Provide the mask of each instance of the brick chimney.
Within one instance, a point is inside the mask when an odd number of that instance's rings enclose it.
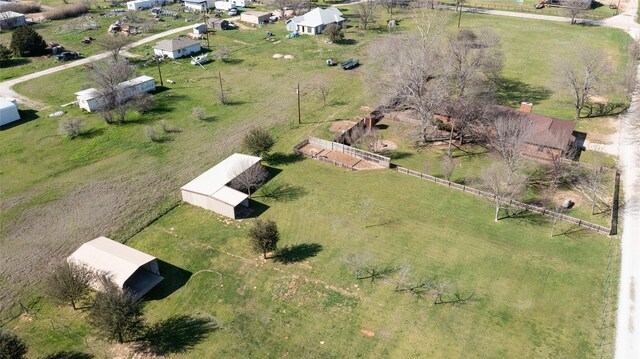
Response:
[[[532,111],[533,104],[525,101],[526,102],[521,102],[520,108],[519,111],[525,113],[531,113]]]

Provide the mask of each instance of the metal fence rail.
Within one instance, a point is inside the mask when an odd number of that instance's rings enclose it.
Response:
[[[565,222],[574,224],[587,229],[603,234],[611,235],[611,229],[606,227],[573,217],[546,209],[547,208],[532,205],[509,199],[507,203],[509,206],[536,213],[546,216],[558,219]],[[487,198],[491,199],[495,199],[496,195],[492,193],[463,185],[442,179],[426,174],[397,166],[397,172],[426,180],[445,186],[453,188]]]

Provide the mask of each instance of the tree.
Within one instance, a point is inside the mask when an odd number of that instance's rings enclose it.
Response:
[[[599,199],[602,188],[606,178],[606,171],[602,165],[600,156],[596,156],[596,164],[584,168],[576,184],[577,189],[584,193],[591,201],[591,215],[595,214],[595,209]]]
[[[95,64],[90,76],[100,92],[101,96],[101,104],[99,112],[105,121],[109,124],[117,122],[123,124],[126,114],[133,103],[127,97],[126,90],[118,86],[122,82],[126,81],[132,77],[134,73],[133,67],[123,61],[108,61],[108,62]]]
[[[138,93],[132,97],[130,101],[132,105],[131,107],[136,111],[142,114],[146,113],[152,110],[155,104],[155,97],[148,93]]]
[[[258,219],[249,230],[249,235],[254,251],[262,253],[264,259],[267,259],[267,252],[277,250],[277,244],[280,238],[276,223],[272,220],[263,221]]]
[[[323,107],[326,106],[326,102],[330,93],[330,88],[327,82],[322,81],[317,85],[318,93],[319,97],[322,99],[323,103]]]
[[[117,34],[112,34],[99,38],[96,42],[99,47],[105,51],[109,52],[114,63],[119,61],[121,51],[125,49],[128,45],[132,43],[132,39],[130,37],[122,35],[115,33]]]
[[[323,31],[323,33],[327,36],[328,40],[332,42],[336,42],[343,39],[344,37],[344,33],[342,27],[335,23],[330,23],[332,24],[327,25]]]
[[[389,19],[391,19],[393,15],[393,9],[396,4],[397,4],[397,0],[378,0],[378,3],[385,9],[389,16]]]
[[[141,333],[144,328],[143,306],[141,302],[135,301],[132,292],[126,289],[122,290],[106,276],[101,279],[102,290],[97,293],[88,317],[89,322],[95,327],[100,334],[110,340],[115,340],[120,343],[135,339],[137,335]]]
[[[258,164],[251,165],[251,163],[240,163],[237,167],[232,169],[230,174],[234,179],[229,183],[230,187],[240,191],[247,192],[250,198],[253,190],[258,188],[264,184],[268,177],[268,173],[264,166],[258,163]]]
[[[454,158],[450,155],[446,155],[443,160],[442,167],[443,174],[444,178],[448,181],[450,181],[456,167],[456,162]]]
[[[357,3],[353,8],[356,16],[359,20],[361,26],[363,30],[366,30],[369,25],[375,23],[377,20],[377,4],[372,0],[366,0],[368,1]]]
[[[207,118],[206,112],[205,112],[204,108],[200,107],[195,107],[193,108],[192,109],[192,113],[193,117],[199,120],[203,120]]]
[[[3,67],[6,62],[10,60],[12,56],[12,52],[10,48],[6,47],[4,44],[0,44],[0,67]]]
[[[509,201],[521,195],[526,190],[527,178],[525,175],[513,172],[503,163],[497,163],[483,171],[483,181],[486,187],[490,189],[493,194],[493,199],[495,202],[495,221],[499,221],[499,212],[503,205]]]
[[[58,130],[58,134],[67,137],[68,139],[72,139],[80,135],[84,127],[84,123],[81,119],[73,118],[71,119],[66,119],[59,122]]]
[[[275,143],[275,141],[267,129],[260,127],[255,127],[250,129],[243,139],[243,144],[252,155],[259,156],[263,156],[267,154],[271,149]]]
[[[565,0],[563,3],[568,14],[571,19],[570,22],[572,24],[576,24],[578,15],[579,15],[584,11],[591,7],[591,0]]]
[[[500,42],[498,37],[493,33],[486,31],[475,32],[471,30],[464,29],[456,33],[447,35],[445,42],[445,55],[447,59],[444,63],[451,90],[451,96],[458,98],[467,98],[475,100],[485,99],[495,92],[495,80],[503,69],[503,55],[499,48]]]
[[[93,279],[92,274],[86,267],[71,263],[65,262],[55,267],[47,281],[47,291],[49,296],[54,300],[62,304],[70,304],[76,311],[78,303],[86,298],[89,292],[91,279]]]
[[[526,118],[519,113],[511,110],[504,111],[500,110],[496,114],[491,124],[491,134],[490,145],[502,158],[510,174],[512,174],[521,168],[524,156],[523,151],[529,144],[532,134],[532,123]]]
[[[576,61],[567,61],[560,65],[562,78],[573,98],[573,103],[576,110],[574,118],[579,119],[582,111],[591,95],[598,89],[602,78],[605,74],[607,70],[604,54],[598,51],[588,50],[583,50]]]
[[[572,172],[572,167],[570,161],[576,157],[578,150],[575,145],[565,142],[568,136],[564,131],[551,136],[550,142],[556,143],[557,148],[544,148],[544,156],[548,161],[547,170],[548,176],[550,177],[551,185],[556,188],[568,180]]]
[[[23,26],[16,29],[12,34],[10,47],[14,54],[18,56],[38,56],[44,54],[47,46],[42,37],[30,26]]]
[[[28,348],[25,342],[15,334],[4,329],[0,329],[0,358],[7,359],[20,359],[25,358]]]

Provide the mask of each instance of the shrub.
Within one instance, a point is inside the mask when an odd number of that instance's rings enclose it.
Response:
[[[269,131],[260,127],[256,127],[249,130],[249,131],[245,136],[243,140],[243,144],[251,154],[258,156],[266,155],[270,151],[273,146],[275,142]]]
[[[263,221],[258,219],[249,230],[249,236],[251,240],[252,248],[257,252],[263,254],[263,258],[267,260],[267,252],[277,250],[277,244],[280,238],[276,223],[271,220]]]
[[[192,113],[193,117],[199,120],[203,120],[207,118],[207,116],[205,110],[201,107],[196,107],[192,109]]]
[[[0,44],[0,67],[2,67],[5,63],[11,59],[12,55],[12,50],[7,47],[4,44]]]
[[[160,121],[160,125],[164,133],[169,134],[167,133],[172,133],[181,132],[178,128],[172,127],[169,125],[168,121],[163,119],[163,120]]]
[[[132,105],[135,110],[140,113],[145,113],[150,111],[154,107],[155,103],[155,98],[150,94],[146,93],[142,93],[136,95],[131,99]]]
[[[0,329],[0,358],[7,359],[20,359],[24,358],[28,350],[27,346],[22,339],[13,333],[2,329]]]
[[[38,56],[44,54],[47,46],[43,39],[32,27],[26,26],[22,26],[15,30],[12,34],[10,47],[14,54],[21,56]]]
[[[344,33],[342,27],[334,23],[330,24],[324,29],[323,33],[327,36],[328,40],[332,42],[336,42],[344,38]]]
[[[150,140],[154,142],[161,142],[163,137],[159,135],[157,129],[151,126],[145,126],[143,131],[145,136],[146,137]]]
[[[72,139],[80,135],[84,127],[84,123],[79,119],[67,119],[59,122],[58,134],[65,136],[70,139]]]
[[[89,7],[83,3],[75,3],[77,4],[68,5],[63,7],[55,8],[52,10],[43,13],[43,17],[48,20],[59,20],[67,18],[74,17],[87,13],[89,11]]]
[[[222,47],[217,50],[215,54],[217,60],[225,62],[228,61],[231,53],[229,49],[227,48]]]
[[[76,311],[78,303],[86,298],[90,288],[90,283],[92,279],[92,273],[86,267],[65,262],[54,269],[47,280],[47,294],[55,301],[62,304],[70,304]]]

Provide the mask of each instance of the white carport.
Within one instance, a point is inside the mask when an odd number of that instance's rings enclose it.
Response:
[[[107,275],[120,289],[128,289],[133,293],[136,301],[164,279],[160,275],[157,258],[105,237],[99,237],[82,245],[66,259],[68,263],[72,263],[86,267],[97,275]],[[96,290],[101,290],[98,279],[92,283]]]
[[[242,154],[235,153],[202,174],[181,188],[182,200],[193,205],[207,209],[231,218],[236,218],[236,207],[241,206],[248,207],[248,195],[244,193],[227,186],[232,180],[247,170],[254,166],[259,165],[261,158]]]
[[[15,99],[11,99],[0,97],[0,126],[19,120],[20,120],[20,117]]]

